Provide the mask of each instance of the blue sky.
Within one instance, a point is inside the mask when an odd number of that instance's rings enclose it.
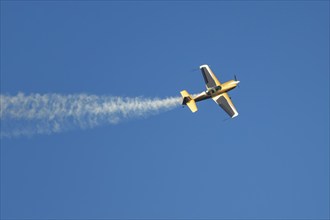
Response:
[[[91,129],[77,129],[57,134],[1,139],[1,219],[86,218],[264,218],[329,218],[329,1],[178,1],[135,1],[1,1],[1,94],[15,95],[19,92],[29,93],[89,94],[100,95],[157,97],[178,96],[182,88],[196,94],[206,88],[198,66],[207,63],[222,82],[232,79],[235,73],[241,82],[240,87],[229,93],[240,114],[236,119],[224,121],[228,116],[211,100],[198,103],[199,111],[193,115],[188,109],[179,108],[147,118],[128,120],[116,125],[105,125]]]

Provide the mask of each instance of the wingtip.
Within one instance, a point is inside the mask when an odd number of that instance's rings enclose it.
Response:
[[[200,66],[200,69],[204,68],[202,67],[208,68],[208,65],[206,64],[204,64]]]

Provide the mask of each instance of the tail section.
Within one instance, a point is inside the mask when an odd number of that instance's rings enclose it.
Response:
[[[189,93],[185,90],[184,90],[180,92],[183,98],[183,99],[182,105],[187,105],[192,112],[196,112],[198,110],[196,104],[194,100]]]

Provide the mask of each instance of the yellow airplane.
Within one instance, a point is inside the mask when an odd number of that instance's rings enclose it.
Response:
[[[211,98],[232,118],[238,116],[238,113],[230,98],[227,93],[229,91],[233,89],[237,86],[240,81],[237,80],[235,75],[235,80],[231,80],[227,82],[221,84],[212,71],[208,65],[201,65],[200,67],[206,86],[207,90],[193,97],[185,90],[180,92],[183,98],[182,105],[187,105],[193,113],[197,111],[196,102]]]

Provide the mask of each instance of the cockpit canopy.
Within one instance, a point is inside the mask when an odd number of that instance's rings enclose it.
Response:
[[[206,92],[206,94],[211,95],[215,93],[220,90],[221,90],[221,86],[213,86],[215,87],[208,88]]]

